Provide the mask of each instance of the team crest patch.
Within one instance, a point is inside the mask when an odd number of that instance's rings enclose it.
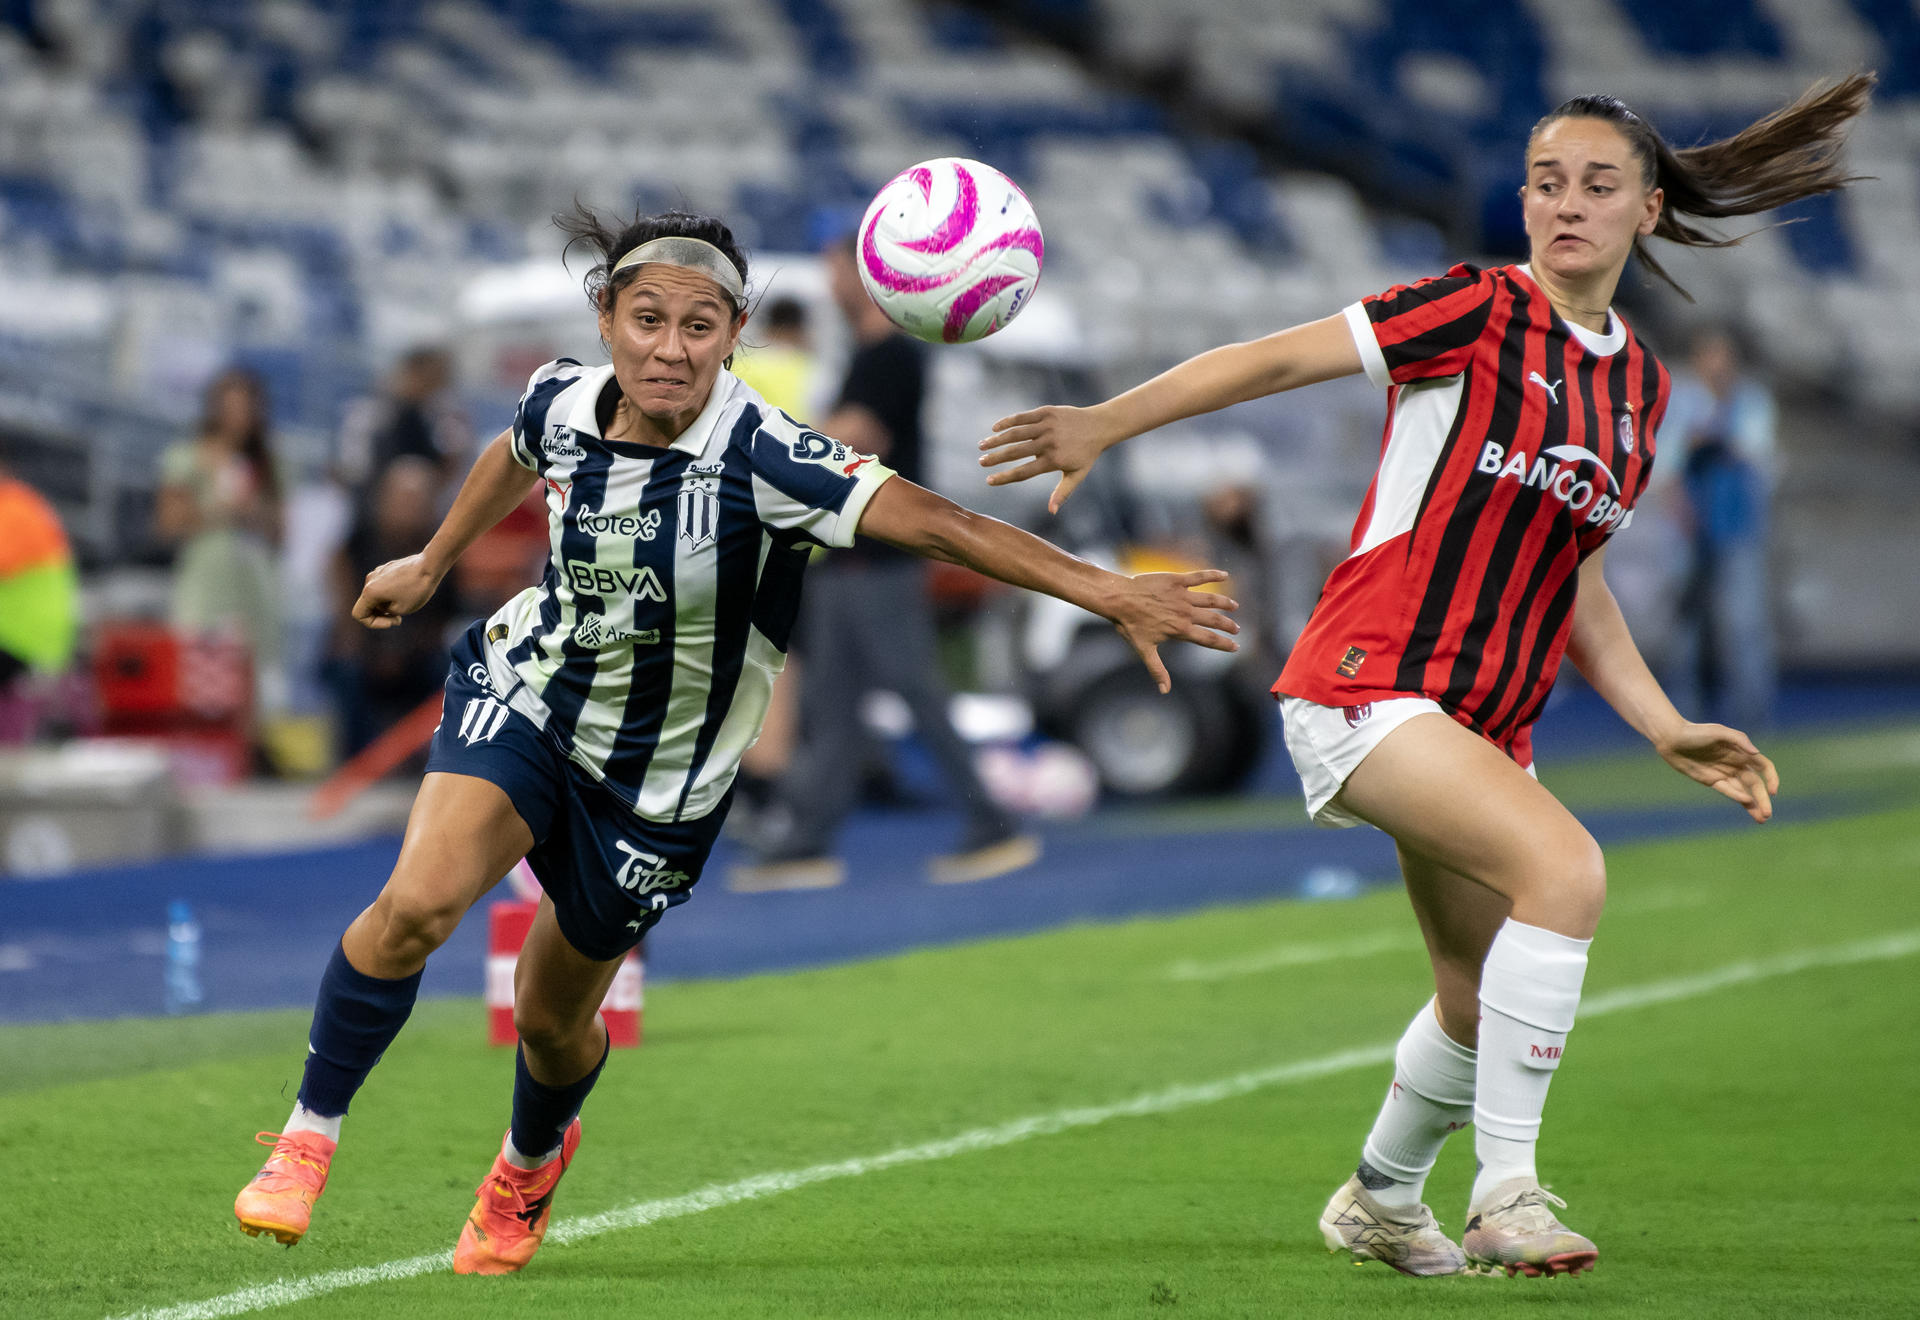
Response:
[[[1347,678],[1355,678],[1367,654],[1365,650],[1356,646],[1350,646],[1336,668],[1337,675]]]
[[[1617,426],[1618,442],[1625,453],[1632,453],[1634,449],[1634,439],[1631,413],[1623,413],[1618,418]]]
[[[680,487],[678,502],[680,538],[694,551],[714,542],[717,531],[719,492],[718,475],[695,474],[697,470],[690,469],[690,473]]]

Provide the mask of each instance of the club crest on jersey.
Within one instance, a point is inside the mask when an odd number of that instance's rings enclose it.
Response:
[[[1617,420],[1617,432],[1618,442],[1623,451],[1630,454],[1634,449],[1634,439],[1631,412],[1621,414]]]
[[[681,485],[678,498],[680,538],[693,550],[698,550],[714,541],[717,532],[719,483],[717,476],[702,473],[698,476],[690,475]]]
[[[491,741],[505,723],[509,708],[492,696],[470,699],[464,708],[458,736],[469,746]]]
[[[550,426],[542,441],[542,450],[550,461],[576,460],[585,459],[585,453],[575,440],[573,430],[565,425],[555,424]]]

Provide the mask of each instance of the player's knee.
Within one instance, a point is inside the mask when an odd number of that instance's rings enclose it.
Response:
[[[523,1045],[535,1051],[563,1051],[578,1045],[592,1020],[591,1012],[584,1020],[558,1012],[552,1006],[516,1001],[514,1012],[515,1029]]]
[[[1568,875],[1568,894],[1570,902],[1578,911],[1589,927],[1597,925],[1606,899],[1607,881],[1605,860],[1600,845],[1588,834],[1581,830],[1580,844],[1574,851]]]
[[[380,905],[385,919],[379,929],[385,951],[397,957],[423,957],[440,947],[452,934],[464,914],[459,905],[425,894],[403,892],[382,894]]]
[[[1588,938],[1599,921],[1605,902],[1607,886],[1605,861],[1600,845],[1583,829],[1577,829],[1556,841],[1543,860],[1550,859],[1542,869],[1541,882],[1547,888],[1548,904],[1558,917],[1553,926],[1567,934]]]

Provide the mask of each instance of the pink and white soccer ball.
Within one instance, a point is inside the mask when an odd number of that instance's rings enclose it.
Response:
[[[1012,321],[1032,298],[1044,260],[1044,241],[1034,210],[1023,192],[999,170],[965,158],[940,158],[920,163],[900,173],[880,190],[864,215],[858,234],[858,267],[865,290],[896,326],[913,337],[932,343],[970,342],[992,334]]]

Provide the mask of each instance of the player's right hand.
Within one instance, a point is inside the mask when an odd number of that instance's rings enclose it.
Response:
[[[381,629],[399,626],[404,615],[417,611],[430,599],[439,584],[439,577],[428,569],[421,554],[386,562],[367,574],[362,590],[352,609],[352,617],[370,629]]]
[[[1171,690],[1171,678],[1156,648],[1161,641],[1179,640],[1221,651],[1237,651],[1238,645],[1232,637],[1240,628],[1228,613],[1238,609],[1238,602],[1222,594],[1195,589],[1227,580],[1226,571],[1209,569],[1185,573],[1145,573],[1130,578],[1107,612],[1116,629],[1137,653],[1163,695]]]
[[[982,467],[990,467],[1030,459],[1019,467],[987,476],[988,485],[1005,485],[1056,470],[1062,474],[1049,499],[1049,511],[1056,514],[1104,450],[1117,438],[1104,435],[1092,409],[1063,406],[1046,406],[1000,419],[993,425],[993,434],[980,442]]]

